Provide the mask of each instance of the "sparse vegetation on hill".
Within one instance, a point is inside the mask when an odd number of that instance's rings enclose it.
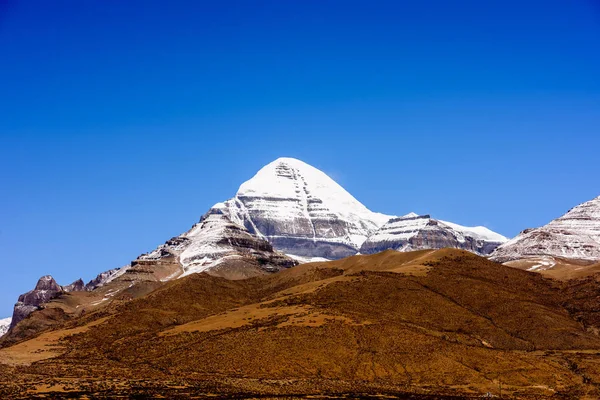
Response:
[[[106,307],[63,323],[59,328],[0,351],[0,359],[11,361],[0,369],[0,393],[13,396],[31,389],[47,393],[66,390],[100,396],[140,394],[262,396],[344,394],[409,396],[480,396],[488,392],[508,398],[594,398],[600,395],[600,343],[596,305],[598,296],[597,281],[591,278],[583,281],[560,283],[537,274],[504,266],[464,251],[447,249],[401,253],[389,251],[367,256],[355,256],[332,262],[306,264],[271,275],[235,281],[199,273],[167,283],[146,295],[132,300],[116,300]]]

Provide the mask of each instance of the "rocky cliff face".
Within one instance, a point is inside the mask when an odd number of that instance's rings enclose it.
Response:
[[[600,196],[575,207],[559,218],[542,227],[523,231],[516,237],[498,248],[492,255],[492,259],[501,262],[539,256],[550,256],[576,260],[593,261],[600,260]]]
[[[34,311],[36,311],[42,304],[46,303],[56,297],[64,291],[51,276],[47,275],[40,278],[34,289],[24,294],[20,295],[16,304],[15,303],[10,329]]]
[[[366,240],[360,248],[361,254],[372,254],[389,249],[400,251],[408,251],[426,249],[454,248],[467,250],[477,254],[484,255],[491,253],[494,249],[508,239],[483,227],[465,227],[455,224],[434,219],[427,215],[419,215],[412,213],[405,216],[392,219]]]
[[[107,281],[109,277],[113,276],[118,269],[115,269],[99,275],[96,279],[91,281],[86,285],[81,278],[68,285],[62,286],[57,283],[52,276],[48,275],[41,277],[37,283],[34,289],[19,296],[18,300],[14,307],[13,314],[9,328],[11,328],[16,325],[30,314],[61,294],[67,292],[88,291],[92,290]]]
[[[209,272],[213,269],[218,269],[225,275],[223,268],[226,263],[236,270],[232,277],[245,277],[262,273],[273,272],[296,265],[296,261],[279,252],[275,251],[270,243],[252,234],[244,227],[233,222],[220,209],[211,209],[200,221],[187,232],[177,237],[171,239],[150,253],[141,256],[131,265],[150,262],[168,258],[178,259],[182,269],[179,273],[176,272],[165,280],[200,272]],[[239,270],[246,263],[252,272],[244,273]]]
[[[108,270],[99,274],[85,285],[84,290],[89,291],[93,290],[106,284],[110,282],[124,273],[129,268],[129,264],[128,266]]]
[[[86,289],[85,285],[82,279],[79,279],[68,285],[62,287],[65,292],[73,292],[82,291],[86,290]]]
[[[245,227],[249,232],[267,240],[277,249],[289,254],[305,257],[321,257],[331,259],[336,259],[356,254],[360,246],[370,234],[374,232],[391,217],[370,211],[324,173],[301,161],[289,158],[280,158],[264,167],[250,180],[242,184],[234,198],[214,206],[212,210],[220,210],[234,222]]]

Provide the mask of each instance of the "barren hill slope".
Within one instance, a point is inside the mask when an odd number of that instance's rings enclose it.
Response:
[[[598,396],[600,339],[593,332],[596,319],[586,317],[593,306],[585,297],[598,297],[590,283],[579,302],[567,303],[565,294],[568,289],[540,275],[500,265],[464,251],[445,249],[402,253],[391,251],[365,256],[355,256],[332,262],[306,264],[271,275],[235,281],[197,273],[166,284],[145,296],[83,316],[37,338],[0,350],[0,360],[11,359],[11,365],[0,366],[0,393],[13,395],[26,386],[15,384],[26,376],[30,387],[52,392],[55,384],[72,391],[100,396],[142,394],[196,395],[227,394],[233,396],[335,394],[371,395],[382,394],[401,396],[405,394],[479,396],[487,392],[497,393],[501,382],[504,395],[523,397]],[[29,366],[27,354],[36,355]]]

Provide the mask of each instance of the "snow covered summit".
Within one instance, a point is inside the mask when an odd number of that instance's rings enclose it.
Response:
[[[366,238],[392,217],[373,212],[368,209],[343,188],[323,172],[299,160],[291,158],[279,158],[264,167],[252,178],[241,185],[235,197],[223,203],[217,204],[212,208],[222,210],[234,222],[244,226],[252,233],[271,242],[275,248],[290,254],[306,257],[320,257],[335,259],[355,254]]]

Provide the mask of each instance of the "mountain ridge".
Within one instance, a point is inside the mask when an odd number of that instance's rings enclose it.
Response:
[[[100,273],[97,278],[85,285],[80,281],[53,291],[51,296],[29,304],[19,301],[15,307],[11,327],[15,325],[52,298],[66,291],[91,291],[101,287],[106,294],[93,302],[101,301],[124,292],[137,282],[152,285],[186,276],[193,273],[207,272],[231,279],[241,279],[274,272],[294,266],[300,261],[338,259],[364,252],[374,252],[396,247],[385,241],[367,250],[361,247],[394,217],[371,211],[325,173],[297,159],[283,156],[264,166],[253,177],[241,184],[235,196],[210,208],[191,229],[167,241],[150,252],[143,254],[126,266]],[[449,247],[462,248],[484,254],[497,245],[497,238],[502,236],[481,227],[470,228],[451,223],[443,223],[446,228],[436,239],[412,244],[403,250]]]
[[[429,215],[419,215],[415,213],[410,213],[404,216],[391,219],[365,241],[360,248],[360,254],[373,254],[388,249],[393,249],[399,251],[408,251],[422,249],[433,249],[447,247],[467,250],[480,255],[486,255],[490,253],[498,246],[509,239],[484,227],[467,227],[433,218]]]
[[[582,261],[600,261],[600,196],[573,207],[561,216],[538,228],[526,229],[514,238],[498,247],[491,255],[492,259],[502,263],[530,257],[549,256]]]

